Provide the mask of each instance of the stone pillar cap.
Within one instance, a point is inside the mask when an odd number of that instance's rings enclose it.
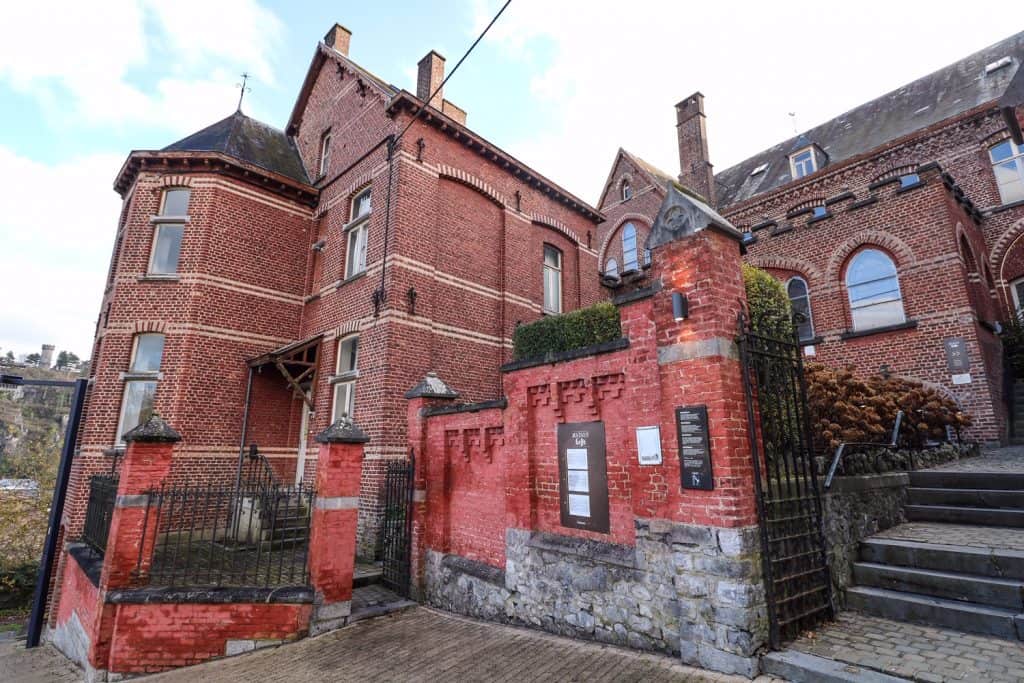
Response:
[[[124,434],[124,441],[128,443],[134,442],[145,443],[174,443],[182,440],[181,435],[168,423],[154,411],[148,420]]]
[[[316,441],[323,444],[336,443],[365,443],[371,440],[355,423],[350,417],[344,415],[327,428],[316,436]]]
[[[702,200],[693,195],[681,185],[673,181],[669,181],[665,198],[653,224],[645,246],[650,249],[672,242],[680,240],[708,228],[716,230],[742,243],[744,234]]]
[[[439,378],[436,372],[431,371],[414,387],[405,394],[405,399],[425,398],[454,399],[459,397],[459,393]]]

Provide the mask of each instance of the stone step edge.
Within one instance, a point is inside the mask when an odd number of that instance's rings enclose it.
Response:
[[[765,654],[761,660],[762,672],[781,677],[792,683],[910,683],[911,679],[897,677],[872,669],[846,663],[820,656],[790,649]]]
[[[916,470],[908,473],[909,483],[911,487],[962,489],[966,488],[977,489],[1024,490],[1024,473],[1010,472],[960,472],[953,470],[944,471],[924,470]]]
[[[882,588],[854,586],[846,590],[847,603],[854,610],[891,620],[922,624],[929,626],[968,633],[978,633],[1011,641],[1024,639],[1021,629],[1024,624],[1024,615],[1014,610],[1003,609],[992,606],[969,602],[963,602]],[[995,620],[996,625],[1004,619],[1005,635],[994,631],[968,628],[966,622],[959,625],[942,623],[930,620],[924,621],[896,617],[891,614],[889,608],[900,603],[935,609],[939,614],[948,613],[987,620]],[[884,606],[880,611],[869,604],[872,599],[881,601]],[[964,620],[958,619],[958,624]]]
[[[982,584],[986,584],[1016,590],[1020,595],[1024,595],[1024,579],[1008,579],[968,573],[947,571],[865,561],[858,561],[853,563],[855,573],[858,566],[865,568],[897,573],[909,576],[923,577],[934,576],[940,579],[966,581]],[[869,584],[858,584],[865,587],[902,592],[953,601],[965,604],[974,604],[986,606],[994,606],[989,603],[982,603],[937,596],[930,593],[922,593],[914,591],[893,589],[885,586],[873,586]]]
[[[899,549],[930,551],[941,554],[960,555],[967,555],[998,563],[1003,558],[1024,561],[1024,551],[999,548],[988,548],[971,546],[938,544],[894,538],[876,538],[870,537],[861,541],[861,546],[889,546]],[[988,576],[994,578],[1017,578],[1024,579],[1024,575],[1017,577],[998,577],[987,574],[970,573],[976,576]],[[915,565],[907,565],[891,563],[878,563],[892,566],[922,568]],[[945,571],[943,568],[935,571]],[[869,560],[857,560],[866,562]]]
[[[972,495],[982,497],[988,495],[998,495],[1015,496],[1021,503],[1015,507],[987,506],[982,507],[976,506],[955,506],[959,507],[972,507],[976,509],[1017,510],[1024,511],[1024,492],[1013,489],[960,488],[954,489],[939,487],[911,486],[907,488],[908,500],[914,498],[916,493],[941,495],[950,493]],[[925,506],[943,505],[934,503],[908,503],[912,505]]]
[[[933,521],[941,523],[949,521],[949,516],[984,517],[1002,517],[1004,522],[1020,522],[1020,524],[1000,523],[992,521],[978,522],[963,521],[951,522],[978,526],[1003,527],[1017,528],[1024,525],[1024,509],[1014,508],[996,508],[965,506],[920,504],[906,504],[904,510],[909,521]]]

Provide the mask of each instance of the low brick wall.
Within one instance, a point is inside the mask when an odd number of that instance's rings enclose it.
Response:
[[[845,606],[845,589],[852,584],[852,564],[857,561],[860,542],[869,536],[899,524],[905,521],[904,506],[906,502],[909,476],[905,471],[883,474],[841,477],[835,478],[830,488],[823,496],[824,526],[834,594],[840,607]]]
[[[760,548],[757,527],[728,529],[637,519],[635,523],[635,547],[521,529],[507,529],[505,571],[462,557],[428,550],[425,571],[425,598],[432,605],[472,617],[539,628],[562,635],[680,656],[682,661],[702,667],[752,676],[757,673],[755,654],[768,635],[764,592],[760,580]]]

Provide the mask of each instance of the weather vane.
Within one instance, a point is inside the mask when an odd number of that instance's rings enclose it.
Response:
[[[236,87],[240,89],[240,94],[237,109],[240,113],[243,100],[246,93],[252,90],[246,86],[249,75],[246,71],[241,74],[242,79],[242,83],[236,83]]]

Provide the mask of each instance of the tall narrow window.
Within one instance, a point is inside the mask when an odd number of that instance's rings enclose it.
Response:
[[[336,375],[330,380],[334,383],[333,398],[332,422],[344,416],[351,417],[354,413],[354,393],[355,381],[358,376],[358,336],[350,336],[341,340],[338,345],[336,364]]]
[[[615,258],[610,258],[606,261],[605,274],[607,276],[614,277],[618,277],[618,266],[617,262]]]
[[[1014,306],[1014,311],[1018,318],[1021,318],[1024,311],[1024,278],[1020,278],[1011,282],[1010,286],[1012,298]]]
[[[850,304],[853,327],[855,331],[887,326],[905,322],[905,317],[896,268],[892,260],[883,251],[868,248],[858,253],[851,261],[847,269],[846,282]]]
[[[1024,200],[1024,147],[1016,145],[1012,140],[1008,139],[990,148],[989,152],[997,184],[1003,204]]]
[[[791,173],[794,180],[807,176],[817,170],[814,149],[809,147],[799,151],[790,156]]]
[[[628,272],[639,268],[637,242],[637,231],[633,223],[629,222],[624,225],[622,235],[623,257],[623,270]]]
[[[366,267],[369,217],[371,213],[372,203],[372,195],[371,188],[367,188],[354,197],[352,203],[350,221],[346,228],[348,232],[348,246],[346,256],[346,267],[345,278],[350,278],[365,271]]]
[[[802,341],[807,341],[814,338],[814,331],[807,282],[800,277],[792,277],[787,284],[787,291],[797,323],[798,338]]]
[[[628,200],[632,197],[633,194],[631,186],[627,181],[622,182],[621,197],[623,201]]]
[[[319,176],[325,176],[329,170],[330,164],[330,152],[332,136],[329,130],[322,135],[321,142],[320,157]]]
[[[173,274],[178,272],[181,248],[185,224],[188,220],[188,208],[190,197],[190,190],[185,188],[167,189],[163,194],[159,214],[151,219],[155,226],[152,250],[148,272],[152,274]]]
[[[117,443],[124,443],[123,434],[149,419],[152,414],[164,346],[164,335],[153,333],[137,335],[134,340],[131,362],[128,370],[124,375],[125,384],[121,410],[117,431]]]
[[[562,254],[557,248],[545,244],[544,248],[543,271],[543,308],[545,312],[557,314],[562,312],[562,282],[561,278],[562,260]]]

